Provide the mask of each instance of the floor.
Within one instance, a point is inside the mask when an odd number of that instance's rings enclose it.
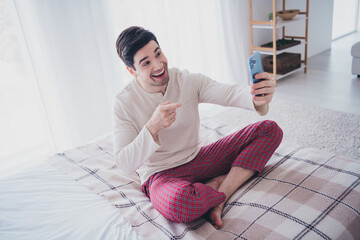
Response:
[[[331,49],[309,58],[308,61],[308,70],[306,74],[302,72],[298,72],[281,79],[277,82],[276,97],[292,101],[319,106],[324,108],[360,115],[360,78],[351,74],[351,64],[352,60],[351,53],[351,46],[360,40],[360,31],[337,40],[332,43]]]

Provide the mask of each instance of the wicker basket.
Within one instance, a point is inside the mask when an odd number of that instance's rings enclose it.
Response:
[[[277,74],[285,74],[296,69],[301,67],[301,54],[297,53],[292,53],[284,52],[284,53],[277,55],[276,66],[277,64]],[[263,67],[265,72],[268,72],[273,73],[273,56],[268,56],[263,59]]]
[[[290,20],[297,15],[300,11],[301,10],[295,9],[291,9],[289,10],[277,11],[277,15],[284,20]]]

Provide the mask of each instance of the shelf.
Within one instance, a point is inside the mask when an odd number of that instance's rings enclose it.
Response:
[[[286,49],[278,50],[276,51],[276,55],[280,54],[284,52],[291,51],[289,50],[294,49],[301,46],[303,46],[307,43],[305,41],[301,41],[301,43],[287,48]],[[264,48],[259,48],[259,51],[256,47],[252,48],[256,51],[257,51],[262,54],[271,55],[273,55],[273,51],[272,48],[269,48],[269,50],[264,50]]]
[[[282,20],[282,19],[278,17],[276,21],[276,28],[278,28],[290,25],[294,23],[306,20],[306,16],[304,15],[298,15],[293,18],[294,19],[288,20]],[[253,24],[252,25],[253,28],[266,29],[273,29],[273,22],[271,21],[266,21],[260,22],[256,21],[252,21]]]
[[[276,75],[276,79],[278,80],[284,78],[289,75],[299,71],[303,71],[306,66],[304,63],[301,63],[301,67],[287,73],[282,75],[278,74]],[[273,76],[273,75],[271,72],[270,74]]]
[[[306,3],[306,11],[300,11],[293,19],[289,20],[284,20],[277,16],[273,21],[253,21],[253,12],[252,1],[254,0],[249,0],[249,4],[250,44],[250,55],[257,51],[261,54],[269,55],[272,56],[273,61],[272,68],[272,72],[275,72],[272,75],[275,81],[279,79],[283,78],[295,72],[302,71],[307,72],[307,56],[308,42],[309,0],[304,0]],[[277,59],[279,54],[283,54],[286,52],[293,52],[301,53],[301,58],[303,58],[301,66],[297,69],[283,75],[277,74],[278,63]],[[270,46],[273,44],[263,44],[263,47],[259,46],[254,46],[254,28],[257,31],[264,29],[266,30],[271,30],[272,34],[272,42],[275,46]],[[300,40],[300,44],[294,45],[284,49],[278,50],[276,49],[276,43],[278,39],[293,39]],[[300,25],[305,28],[305,35],[300,34],[300,36],[293,36],[286,34],[287,26],[293,25],[289,28],[300,28]],[[272,10],[271,12],[275,13],[279,9],[276,5],[279,0],[272,0]],[[286,10],[285,4],[286,0],[282,0],[282,10]],[[281,37],[278,36],[280,31],[282,32]],[[267,32],[266,35],[270,35]],[[257,38],[256,40],[262,40]]]

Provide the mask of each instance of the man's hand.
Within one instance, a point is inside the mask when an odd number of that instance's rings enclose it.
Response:
[[[275,82],[272,78],[269,73],[263,72],[255,75],[256,80],[257,79],[266,79],[260,82],[256,83],[254,83],[251,87],[251,93],[253,96],[253,101],[255,108],[259,113],[260,115],[264,115],[267,113],[268,109],[268,105],[271,101],[272,100],[275,89]],[[258,95],[260,96],[255,96]]]
[[[158,105],[158,106],[153,113],[152,116],[146,124],[146,126],[149,131],[152,135],[154,139],[157,143],[159,143],[158,138],[158,133],[160,129],[166,128],[172,125],[172,124],[176,119],[176,110],[177,108],[182,106],[181,103],[174,103],[166,102]]]

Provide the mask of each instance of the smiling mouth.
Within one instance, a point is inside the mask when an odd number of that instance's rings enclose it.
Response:
[[[165,67],[160,73],[151,75],[152,77],[158,79],[162,79],[165,75],[166,74]]]

